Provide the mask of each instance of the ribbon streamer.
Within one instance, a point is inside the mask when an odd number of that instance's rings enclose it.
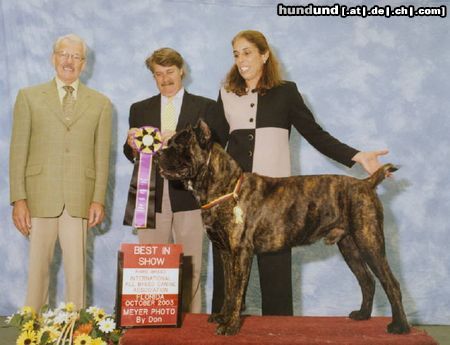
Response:
[[[157,128],[149,126],[139,128],[135,133],[133,143],[139,154],[139,159],[136,160],[130,185],[127,203],[123,225],[131,225],[137,228],[155,228],[155,191],[156,177],[154,169],[152,169],[153,156],[162,146],[162,141],[160,132]]]

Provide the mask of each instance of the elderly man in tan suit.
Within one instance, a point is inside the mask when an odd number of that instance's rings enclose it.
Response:
[[[82,309],[85,303],[85,253],[87,228],[101,223],[105,215],[104,203],[107,186],[111,135],[111,103],[107,97],[81,83],[79,77],[86,64],[86,44],[80,37],[70,34],[57,39],[53,48],[52,60],[56,73],[55,78],[49,82],[20,90],[16,100],[10,151],[10,200],[13,206],[13,221],[18,230],[30,239],[28,286],[26,304],[38,311],[48,300],[49,270],[57,238],[61,244],[65,278],[65,299]]]

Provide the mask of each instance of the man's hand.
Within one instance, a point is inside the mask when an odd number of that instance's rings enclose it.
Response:
[[[372,175],[375,171],[381,167],[381,163],[379,162],[378,157],[384,155],[388,154],[389,151],[386,149],[383,150],[363,152],[359,152],[351,159],[354,161],[360,164],[369,175]]]
[[[131,128],[128,130],[127,137],[127,144],[132,148],[133,156],[136,157],[138,153],[134,143],[134,138],[135,132],[139,129],[137,128]]]
[[[16,228],[25,236],[27,237],[30,235],[31,227],[31,218],[27,203],[25,199],[21,199],[23,200],[18,200],[14,202],[12,214],[12,218]]]
[[[89,209],[88,222],[88,228],[94,227],[102,222],[105,216],[104,206],[101,204],[96,202],[92,202]]]

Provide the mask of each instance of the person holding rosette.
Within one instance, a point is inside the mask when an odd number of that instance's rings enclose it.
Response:
[[[108,182],[111,135],[111,102],[107,97],[85,85],[78,79],[86,64],[87,46],[78,35],[70,34],[57,39],[53,48],[52,60],[56,73],[55,78],[49,82],[19,90],[15,104],[10,153],[10,201],[13,206],[13,220],[16,227],[30,241],[28,283],[26,303],[37,311],[48,301],[49,267],[52,261],[55,243],[58,238],[61,246],[65,277],[65,298],[67,302],[73,302],[78,309],[85,306],[85,267],[87,228],[100,224],[105,216],[104,203]]]
[[[380,165],[377,157],[388,153],[388,151],[361,152],[339,141],[321,128],[304,102],[294,82],[282,80],[278,62],[264,35],[258,31],[246,30],[238,33],[232,40],[234,63],[227,76],[218,98],[218,117],[214,123],[219,123],[213,129],[221,138],[222,143],[227,143],[227,151],[240,165],[244,171],[274,177],[285,177],[291,174],[289,144],[289,135],[292,125],[312,145],[323,154],[349,167],[358,161],[369,174],[376,171]],[[263,315],[293,315],[291,272],[291,249],[279,252],[257,255],[261,290]],[[213,247],[214,272],[212,314],[220,313],[224,296],[224,282],[222,265],[219,249]]]
[[[216,114],[216,101],[188,93],[183,86],[183,79],[185,75],[184,60],[178,52],[170,48],[162,48],[153,52],[145,61],[147,67],[151,72],[159,90],[159,94],[131,105],[129,119],[129,131],[123,148],[125,156],[135,164],[128,197],[128,201],[125,213],[124,224],[136,227],[140,244],[182,243],[185,260],[183,267],[184,274],[183,291],[183,310],[200,314],[202,306],[200,280],[204,231],[199,206],[190,191],[185,190],[182,185],[176,181],[168,181],[162,178],[154,162],[150,162],[152,181],[150,187],[148,201],[143,217],[136,201],[138,189],[137,177],[140,169],[148,169],[142,161],[142,149],[147,150],[152,154],[176,132],[190,125],[195,125],[200,118],[206,119]]]

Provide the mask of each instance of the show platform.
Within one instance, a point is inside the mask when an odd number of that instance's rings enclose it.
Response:
[[[243,344],[266,345],[273,344],[298,345],[438,345],[438,343],[425,332],[414,327],[408,335],[393,335],[386,332],[386,327],[391,321],[391,317],[374,317],[366,321],[355,321],[345,317],[313,317],[261,316],[244,316],[241,331],[237,336],[221,336],[215,335],[216,325],[207,322],[208,314],[184,314],[182,328],[135,328],[127,330],[121,340],[122,345],[210,345],[228,344],[239,345]]]

